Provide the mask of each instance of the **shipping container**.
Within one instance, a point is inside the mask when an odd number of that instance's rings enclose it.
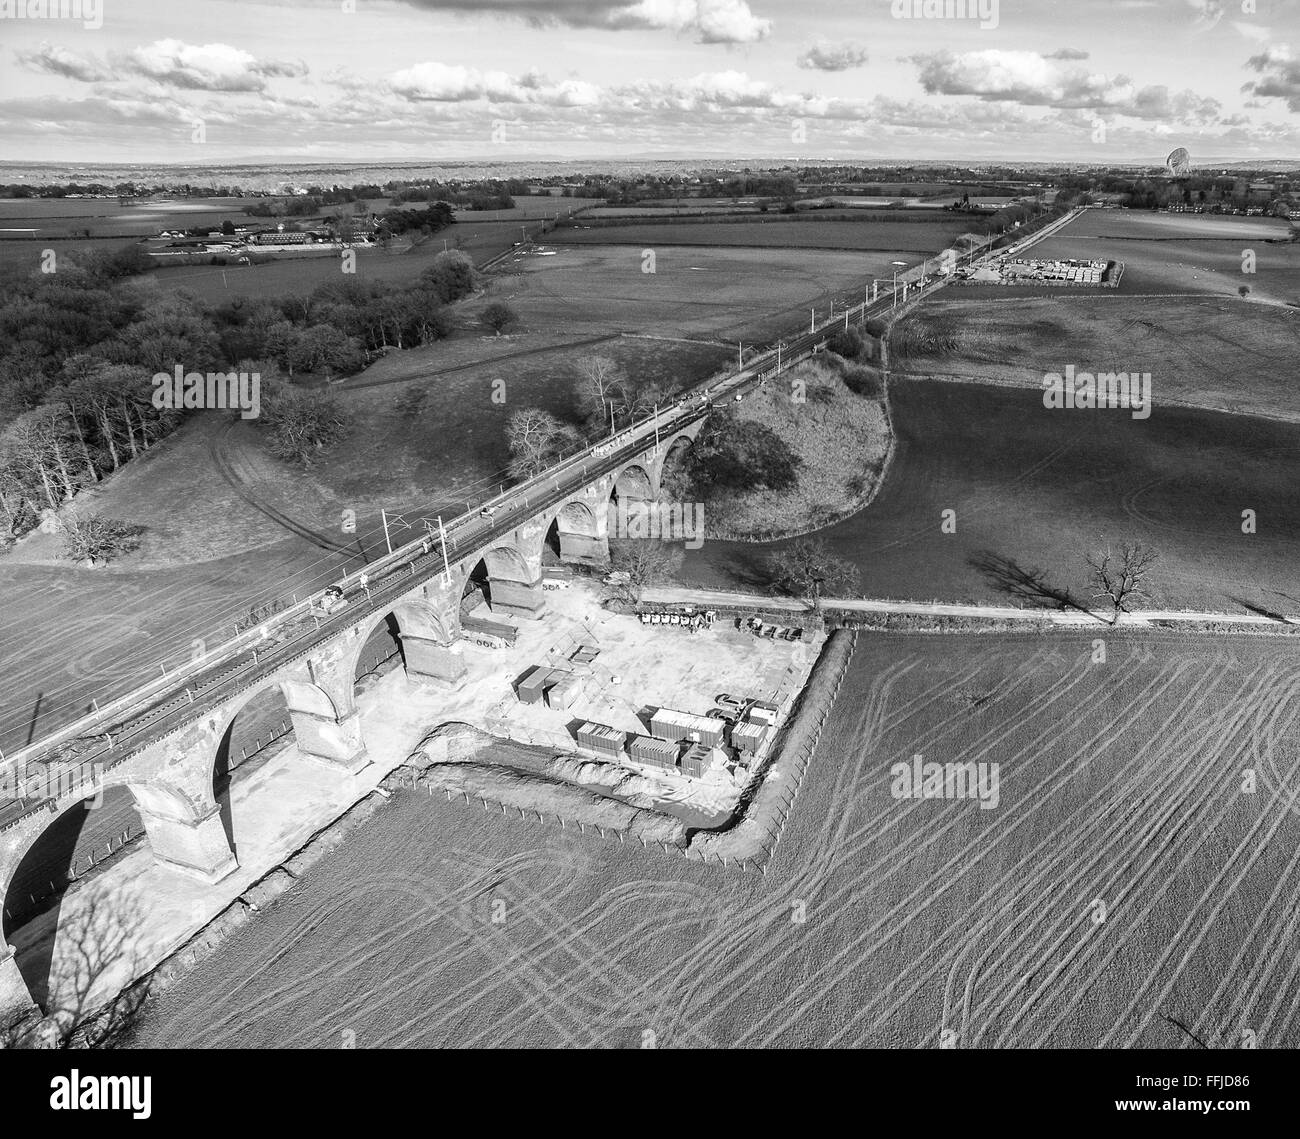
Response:
[[[723,721],[715,718],[695,715],[661,707],[654,714],[650,723],[653,735],[670,740],[692,740],[715,746],[723,742],[726,725]]]
[[[753,722],[769,725],[775,725],[779,711],[776,705],[766,702],[754,702],[747,711],[746,719]]]
[[[635,761],[670,768],[675,767],[679,748],[677,743],[666,739],[639,735],[633,737],[628,748],[629,757]]]
[[[768,734],[769,726],[760,722],[750,721],[744,721],[733,726],[730,735],[731,745],[739,750],[753,753],[759,749]]]
[[[518,698],[522,703],[535,704],[542,700],[546,680],[550,674],[550,669],[545,666],[534,666],[519,683],[517,689]]]
[[[576,663],[583,664],[589,663],[599,655],[600,650],[598,646],[593,644],[585,643],[579,646],[572,655],[570,659]]]
[[[560,709],[568,709],[581,696],[585,678],[576,674],[568,674],[563,676],[553,685],[546,690],[546,702],[551,708]]]
[[[574,675],[571,669],[564,668],[548,667],[547,674],[543,683],[543,691],[548,692],[553,687],[562,681]]]
[[[692,778],[700,778],[706,773],[712,763],[713,755],[713,748],[708,745],[702,743],[693,745],[680,759],[680,769],[683,774]]]
[[[622,749],[627,733],[608,726],[586,722],[577,729],[577,739],[580,747],[609,757],[617,757]]]

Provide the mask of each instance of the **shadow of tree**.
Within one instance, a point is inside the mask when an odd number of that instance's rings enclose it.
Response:
[[[149,991],[149,981],[134,982],[143,965],[137,946],[144,924],[144,912],[134,899],[108,898],[86,889],[52,937],[57,943],[57,950],[49,955],[50,971],[40,1007],[46,1018],[39,1023],[29,1019],[0,1033],[0,1047],[102,1048],[114,1046],[136,1023]]]
[[[1272,610],[1267,609],[1236,596],[1230,594],[1228,598],[1248,611],[1280,623],[1288,624],[1292,623],[1285,614]]]
[[[967,563],[983,574],[986,580],[993,588],[1022,603],[1037,608],[1073,609],[1090,615],[1105,623],[1105,619],[1074,599],[1067,588],[1051,585],[1045,571],[1036,567],[1024,567],[1014,560],[989,550],[981,550],[972,555]]]
[[[747,592],[773,593],[773,573],[770,563],[770,551],[762,551],[738,551],[730,557],[725,567],[726,574],[736,586]]]

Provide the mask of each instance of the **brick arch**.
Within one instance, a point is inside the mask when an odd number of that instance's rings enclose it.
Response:
[[[580,499],[572,499],[564,504],[548,518],[546,528],[547,532],[552,522],[558,523],[561,530],[572,533],[594,536],[600,532],[598,519],[590,504]]]
[[[220,717],[210,717],[204,722],[214,737],[215,745],[220,746],[240,712],[255,698],[274,688],[278,688],[288,709],[305,711],[318,716],[336,719],[349,709],[340,709],[338,701],[323,687],[307,679],[289,675],[274,674],[264,682],[240,694],[221,707]],[[214,750],[213,763],[217,759]]]
[[[679,432],[670,439],[664,439],[662,446],[662,455],[659,465],[661,469],[668,460],[676,454],[683,453],[694,445],[698,432],[698,428],[691,432],[683,431]]]
[[[479,560],[485,562],[490,581],[502,581],[528,582],[531,577],[526,554],[512,545],[490,547],[472,565],[477,566]]]
[[[455,632],[433,604],[418,595],[409,595],[391,606],[377,611],[354,628],[354,636],[343,670],[344,677],[354,685],[357,665],[367,642],[376,629],[391,615],[397,623],[399,637],[410,635],[421,637],[442,644],[448,644],[455,639]],[[453,567],[453,574],[459,574],[461,566]],[[463,573],[467,578],[469,571],[468,567]]]
[[[15,885],[22,885],[19,873],[24,860],[71,811],[82,809],[93,795],[70,795],[57,801],[57,810],[44,811],[36,818],[38,825],[18,826],[0,837],[3,842],[3,864],[5,871],[0,877],[0,926],[6,936],[10,931],[8,915],[9,896]],[[176,811],[184,810],[184,804],[164,789],[152,789],[130,782],[106,784],[115,787],[126,786],[131,792],[137,804],[143,806],[148,798],[161,802],[167,796]]]
[[[615,495],[619,498],[637,499],[653,501],[657,497],[658,485],[656,464],[647,465],[638,460],[628,464],[617,472],[611,490],[611,497]]]

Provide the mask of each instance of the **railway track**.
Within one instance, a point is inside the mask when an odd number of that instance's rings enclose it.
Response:
[[[245,503],[280,526],[326,552],[343,554],[353,557],[358,556],[358,551],[326,534],[304,525],[255,494],[227,449],[229,435],[236,424],[233,420],[224,424],[208,441],[208,452],[213,465],[223,479]]]

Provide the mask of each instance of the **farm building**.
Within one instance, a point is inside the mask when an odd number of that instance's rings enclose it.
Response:
[[[265,231],[258,233],[252,234],[249,239],[253,244],[264,246],[278,246],[312,244],[323,240],[318,234],[311,232],[293,232]]]

